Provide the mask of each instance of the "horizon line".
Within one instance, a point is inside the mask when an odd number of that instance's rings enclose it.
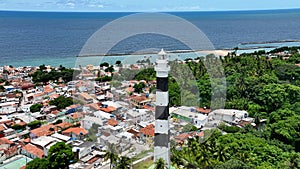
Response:
[[[47,12],[52,13],[50,12],[57,13],[160,13],[179,12],[242,12],[261,11],[271,11],[290,10],[300,10],[300,7],[295,7],[297,8],[279,8],[261,9],[233,9],[215,10],[181,10],[183,11],[177,10],[165,10],[150,11],[146,10],[142,11],[123,11],[119,10],[113,11],[114,10],[108,11],[91,11],[81,10],[83,11],[76,10],[72,11],[72,10],[49,10],[27,10],[9,9],[0,9],[0,12]]]

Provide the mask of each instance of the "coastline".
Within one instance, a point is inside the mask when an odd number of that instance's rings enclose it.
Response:
[[[107,62],[110,64],[114,64],[118,60],[125,64],[132,64],[136,63],[136,61],[145,59],[149,58],[153,63],[157,52],[138,52],[140,53],[122,54],[123,53],[115,54],[95,54],[78,56],[54,57],[53,58],[49,57],[41,57],[42,59],[38,58],[30,60],[24,58],[18,61],[11,59],[4,60],[0,66],[11,65],[15,67],[32,66],[39,66],[43,64],[53,66],[59,66],[61,65],[65,67],[72,68],[78,67],[80,65],[82,66],[90,64],[94,65],[98,65],[102,62]],[[243,43],[246,45],[240,45],[242,44],[237,45],[238,49],[236,54],[247,53],[251,53],[255,51],[264,50],[267,52],[279,47],[287,46],[291,47],[292,46],[300,46],[300,40],[283,40],[285,41],[280,41],[264,43]],[[214,50],[177,50],[167,51],[171,59],[176,59],[183,60],[187,58],[195,58],[200,56],[204,56],[209,54],[213,54],[221,56],[226,56],[229,52],[233,52],[235,49],[216,49]]]

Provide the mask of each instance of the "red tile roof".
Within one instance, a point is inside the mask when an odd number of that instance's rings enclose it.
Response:
[[[146,104],[147,105],[145,105],[142,107],[148,110],[154,111],[155,109],[155,107],[152,107]]]
[[[180,135],[173,137],[177,140],[183,141],[188,139],[191,135],[190,133],[181,133],[183,134],[178,134]]]
[[[99,109],[107,113],[110,113],[116,110],[116,108],[112,106],[108,106],[107,108],[102,107]]]
[[[118,121],[114,119],[108,119],[107,124],[113,126],[114,126],[118,125]]]
[[[73,127],[75,128],[70,128],[62,132],[62,134],[67,134],[72,133],[79,136],[79,134],[80,136],[82,132],[82,135],[85,135],[89,133],[84,129],[79,127]]]
[[[135,96],[130,99],[137,102],[139,103],[147,100],[149,99],[147,97],[142,95],[143,96]]]
[[[152,124],[147,125],[145,128],[140,129],[140,132],[146,135],[150,136],[154,136],[154,125]]]
[[[207,109],[199,107],[195,109],[197,110],[197,111],[204,114],[209,114],[211,111],[211,109]]]
[[[54,125],[56,126],[55,130],[56,129],[58,128],[56,127],[64,129],[72,126],[72,124],[67,122],[63,122],[59,124]]]
[[[100,106],[96,103],[91,103],[93,104],[89,104],[90,108],[94,109],[95,110],[100,110]]]
[[[45,125],[35,129],[31,130],[31,134],[32,133],[36,136],[38,137],[43,136],[48,136],[53,134],[54,132],[55,131],[50,129],[52,128],[55,129],[54,125],[50,124],[49,125]]]
[[[6,138],[2,137],[4,138],[0,138],[0,142],[1,146],[3,144],[13,144],[15,143],[11,141]]]
[[[43,158],[44,152],[43,150],[34,145],[30,143],[22,147],[23,150],[38,157],[39,158]]]
[[[133,134],[134,134],[135,137],[139,138],[140,136],[140,135],[139,131],[138,131],[134,129],[131,129],[126,132]]]

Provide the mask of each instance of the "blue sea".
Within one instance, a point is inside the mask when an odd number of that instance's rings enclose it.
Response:
[[[69,67],[74,67],[77,57],[86,41],[98,30],[105,25],[121,17],[130,15],[134,13],[112,13],[104,12],[100,13],[60,12],[30,12],[0,11],[0,65],[27,66],[27,65],[36,66],[43,64],[56,66],[61,65]],[[190,22],[203,31],[212,43],[215,49],[231,49],[236,47],[248,49],[260,47],[276,47],[286,45],[292,46],[296,45],[300,46],[300,9],[293,9],[289,10],[242,11],[218,12],[171,12],[170,14],[180,17]],[[145,49],[154,49],[163,48],[168,51],[189,49],[184,44],[177,40],[166,36],[150,34],[135,36],[122,41],[108,52],[111,54],[133,53]],[[103,57],[109,62],[113,63],[117,60],[125,60],[130,61],[129,56],[109,56]],[[136,55],[133,58],[139,59],[145,55]],[[113,32],[108,37],[114,37]],[[97,65],[100,63],[92,63]]]

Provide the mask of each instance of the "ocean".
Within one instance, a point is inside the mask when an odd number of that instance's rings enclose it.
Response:
[[[129,15],[134,13],[111,13],[107,12],[99,13],[61,12],[28,12],[0,11],[0,66],[6,65],[21,66],[37,66],[43,64],[56,66],[61,65],[68,67],[74,67],[78,58],[76,57],[80,52],[83,46],[90,36],[105,25],[118,18]],[[171,12],[170,14],[180,17],[190,22],[203,31],[213,44],[215,49],[231,49],[236,47],[248,49],[260,47],[276,47],[284,45],[300,45],[300,9],[293,9],[289,10],[242,11],[212,12]],[[168,51],[189,49],[184,44],[177,40],[166,36],[147,34],[135,36],[122,41],[110,50],[110,54],[131,53],[145,49],[155,48],[153,49],[163,48]],[[103,60],[113,63],[117,60],[125,60],[130,61],[129,56],[105,56]],[[145,57],[145,55],[134,55],[136,59]],[[108,36],[114,36],[114,32]],[[92,63],[98,66],[99,63]]]

